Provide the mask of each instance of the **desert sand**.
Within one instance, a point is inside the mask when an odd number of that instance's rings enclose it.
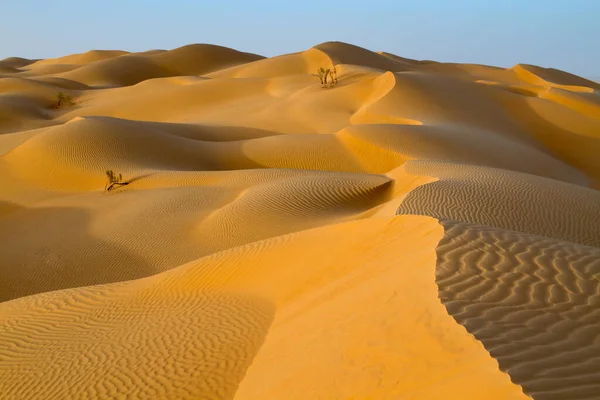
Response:
[[[331,41],[304,51],[270,58],[207,44],[138,53],[102,50],[43,60],[8,58],[0,62],[0,399],[130,398],[135,399],[599,399],[600,388],[600,84],[557,70],[523,64],[509,68],[415,60]],[[337,69],[338,83],[324,88],[313,74],[320,67]],[[125,184],[106,191],[107,169],[122,174]],[[59,91],[73,100],[57,104]]]

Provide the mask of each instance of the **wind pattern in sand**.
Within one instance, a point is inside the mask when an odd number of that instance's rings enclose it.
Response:
[[[565,72],[525,64],[509,68],[413,60],[332,41],[301,52],[269,58],[206,44],[140,53],[96,51],[47,60],[1,59],[0,63],[0,399],[132,398],[139,399],[595,399],[600,387],[600,85]],[[313,73],[320,67],[337,69],[338,84],[323,88]],[[105,191],[107,169],[121,174],[128,184]],[[57,103],[58,92],[71,99]]]

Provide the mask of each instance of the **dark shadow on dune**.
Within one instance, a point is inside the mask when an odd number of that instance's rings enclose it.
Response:
[[[0,217],[0,296],[0,302],[32,294],[68,288],[114,282],[139,278],[153,274],[154,270],[146,261],[122,248],[94,237],[89,232],[88,227],[90,220],[88,213],[80,208],[56,208],[22,209]]]
[[[187,123],[159,122],[139,120],[102,116],[85,116],[84,114],[83,119],[103,121],[107,123],[120,124],[124,126],[130,126],[134,129],[142,128],[145,130],[201,141],[210,142],[229,142],[283,135],[283,133],[259,128],[251,127],[227,125],[191,124]]]
[[[539,400],[564,399],[596,399],[600,390],[600,311],[597,306],[600,302],[600,249],[538,236],[457,222],[441,220],[445,233],[437,248],[436,283],[439,289],[439,297],[450,315],[481,343],[498,362],[500,369],[508,373],[512,381],[522,387],[525,394]]]
[[[23,209],[23,207],[15,203],[4,201],[0,201],[0,217],[2,217],[8,214],[16,212]]]
[[[17,70],[24,67],[39,61],[39,59],[28,59],[20,57],[11,57],[0,60],[0,68],[8,68]]]
[[[528,133],[539,141],[552,155],[578,169],[590,177],[600,177],[600,142],[600,137],[587,135],[578,132],[564,127],[558,126],[542,116],[524,97],[516,108],[519,111],[513,115],[519,124],[524,128],[523,131]],[[591,120],[591,118],[582,114],[582,120]],[[539,99],[538,102],[551,102],[551,100],[543,99]],[[600,128],[600,119],[597,123],[598,130]]]
[[[523,87],[513,86],[497,86],[509,92],[521,95],[528,97],[533,97],[538,98],[539,94],[536,92]]]
[[[135,182],[146,178],[152,176],[156,174],[154,173],[148,173],[150,174],[145,174],[133,177],[133,178],[126,180],[126,184],[130,184]]]
[[[11,133],[46,127],[53,124],[48,119],[48,111],[40,100],[33,97],[29,97],[24,95],[10,94],[2,94],[0,97],[0,134]]]

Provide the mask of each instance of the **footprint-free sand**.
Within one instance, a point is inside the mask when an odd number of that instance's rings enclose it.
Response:
[[[304,51],[268,58],[206,43],[139,53],[101,50],[46,60],[0,59],[0,398],[5,399],[419,399],[597,399],[600,394],[600,84],[557,70],[524,64],[509,68],[415,60],[331,41]],[[338,83],[324,88],[314,74],[319,67],[337,69]],[[105,192],[107,169],[121,174],[126,184]],[[59,91],[73,99],[57,105]]]

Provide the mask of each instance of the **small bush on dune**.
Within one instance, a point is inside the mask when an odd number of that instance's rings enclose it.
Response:
[[[337,70],[335,66],[331,71],[330,73],[331,81],[330,85],[336,85],[338,82],[337,74]]]
[[[320,81],[323,88],[330,87],[334,87],[338,83],[337,72],[336,68],[331,69],[322,67],[317,69],[317,73],[311,75],[318,77]]]
[[[109,191],[117,187],[118,186],[122,186],[127,185],[130,183],[128,182],[123,182],[122,178],[122,174],[119,173],[118,175],[111,170],[108,170],[105,172],[108,180],[107,184],[105,186],[105,191]]]
[[[326,69],[322,67],[318,69],[317,68],[317,73],[312,75],[317,77],[320,79],[321,85],[323,85],[324,86],[327,80],[327,78],[330,72],[330,69]]]
[[[66,95],[62,92],[57,93],[57,99],[56,108],[60,108],[61,106],[66,104],[70,106],[74,105],[75,103],[70,96]]]

